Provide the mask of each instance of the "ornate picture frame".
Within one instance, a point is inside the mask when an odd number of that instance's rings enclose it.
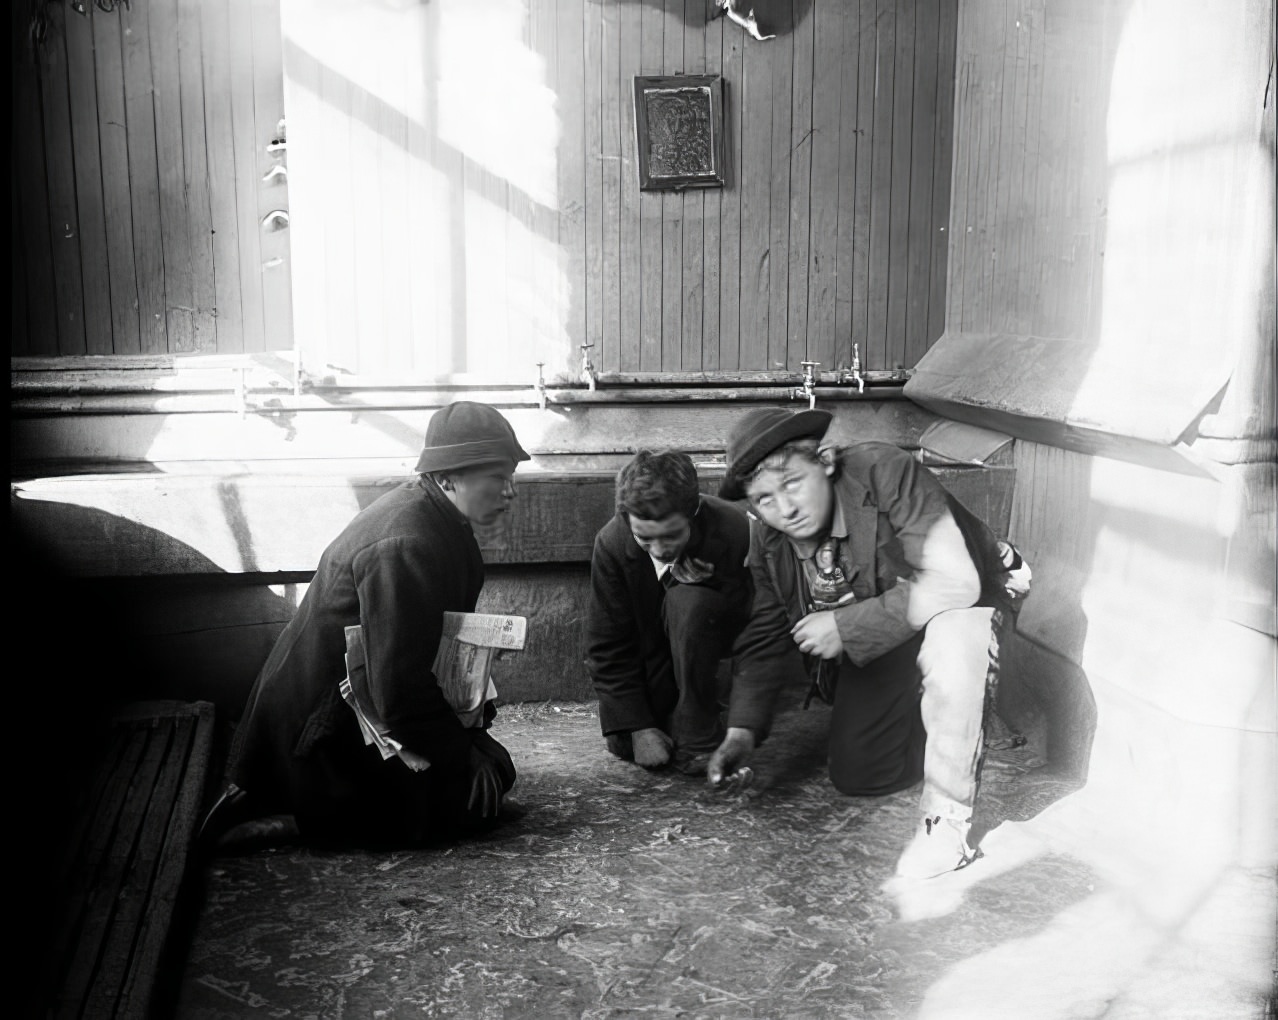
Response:
[[[724,82],[720,75],[678,75],[674,76],[635,76],[634,81],[636,147],[640,191],[656,191],[725,186],[724,139]]]

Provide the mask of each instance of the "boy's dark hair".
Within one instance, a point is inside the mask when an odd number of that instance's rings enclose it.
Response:
[[[616,481],[616,510],[628,518],[632,515],[645,520],[658,520],[674,513],[681,513],[690,518],[696,513],[700,503],[700,493],[696,469],[688,455],[677,451],[656,452],[641,450],[619,471]]]

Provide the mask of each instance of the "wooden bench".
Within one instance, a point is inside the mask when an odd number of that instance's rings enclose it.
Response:
[[[211,756],[214,714],[211,703],[165,701],[133,704],[113,719],[93,774],[85,782],[83,797],[57,873],[60,913],[46,962],[47,1016],[87,1018],[149,1016],[205,793]]]

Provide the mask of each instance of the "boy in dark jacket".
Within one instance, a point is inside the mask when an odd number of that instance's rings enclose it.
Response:
[[[441,639],[444,612],[474,612],[485,570],[471,525],[490,525],[512,507],[516,463],[529,459],[503,415],[487,405],[463,401],[444,407],[431,417],[416,475],[365,508],[327,548],[296,615],[281,634],[258,677],[236,732],[225,791],[201,830],[206,846],[235,823],[262,816],[292,816],[301,838],[353,844],[415,844],[495,819],[516,776],[509,754],[487,731],[495,711],[489,701],[478,726],[466,727],[446,698],[432,670]],[[346,627],[362,627],[369,694],[382,723],[409,755],[385,759],[364,740],[355,713],[338,691],[345,674]]]
[[[704,771],[705,760],[724,736],[716,671],[749,613],[751,590],[746,558],[750,533],[744,513],[725,501],[700,494],[695,466],[685,453],[641,451],[618,472],[615,516],[596,536],[592,558],[586,665],[598,694],[601,727],[610,752],[650,769],[674,763],[684,772]]]
[[[885,795],[922,782],[919,829],[896,866],[902,880],[928,879],[964,866],[980,854],[967,842],[977,787],[987,686],[996,676],[998,631],[1011,604],[1028,591],[1028,568],[908,453],[888,443],[867,442],[836,450],[820,446],[831,419],[829,412],[764,409],[745,415],[729,439],[727,472],[719,494],[747,501],[753,517],[750,557],[756,594],[751,622],[740,637],[727,734],[708,766],[709,781],[718,785],[743,766],[768,731],[778,688],[807,665],[822,696],[833,703],[829,745],[829,777],[840,792],[861,796]]]

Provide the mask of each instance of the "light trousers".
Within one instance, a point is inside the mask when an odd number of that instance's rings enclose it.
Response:
[[[1003,613],[987,606],[939,613],[909,641],[860,668],[843,659],[836,686],[829,741],[829,769],[831,781],[842,793],[865,796],[888,794],[923,781],[920,807],[923,814],[969,820],[977,792],[983,749],[983,726],[988,703],[992,702],[997,681],[998,641]]]

